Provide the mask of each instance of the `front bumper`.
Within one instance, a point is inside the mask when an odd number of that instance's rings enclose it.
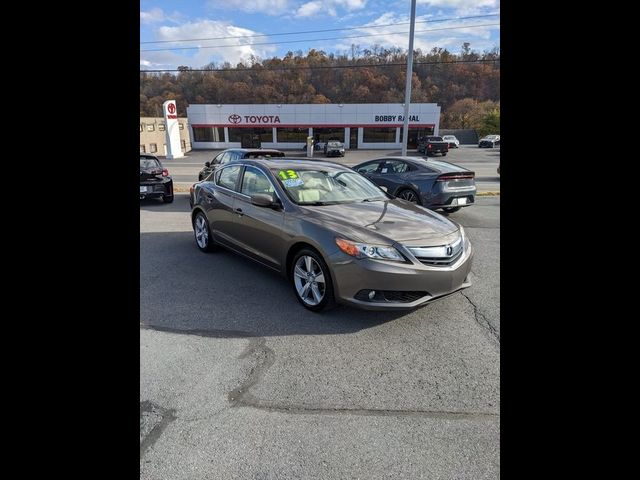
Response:
[[[333,272],[335,296],[337,302],[368,310],[405,310],[415,308],[444,297],[471,286],[471,282],[469,277],[474,251],[468,242],[464,252],[453,265],[446,267],[435,267],[417,263],[399,263],[366,259],[356,259],[339,251],[329,258]],[[371,290],[394,293],[393,297],[401,297],[404,292],[410,293],[421,292],[420,296],[412,301],[389,301],[384,299],[369,301],[361,299],[363,290]]]
[[[334,151],[327,151],[326,154],[327,157],[338,156],[343,156],[345,152],[337,150],[332,150]]]

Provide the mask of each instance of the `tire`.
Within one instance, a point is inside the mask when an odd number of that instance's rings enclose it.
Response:
[[[446,208],[443,208],[443,211],[447,213],[454,213],[460,210],[462,208],[460,207],[450,207]]]
[[[164,203],[172,203],[174,200],[174,195],[166,196],[168,195],[163,195],[163,197],[162,198]]]
[[[290,272],[290,277],[296,298],[306,309],[316,312],[332,308],[336,305],[334,295],[334,291],[330,272],[328,267],[320,255],[314,250],[305,248],[298,252],[291,263]],[[311,276],[307,274],[311,271]]]
[[[442,156],[446,156],[448,154],[446,152],[442,152]]]
[[[211,252],[217,250],[217,247],[214,242],[209,226],[208,221],[204,213],[200,211],[196,215],[193,222],[194,234],[196,245],[202,252]]]
[[[396,196],[401,199],[414,203],[418,205],[422,205],[420,198],[420,197],[414,190],[410,189],[402,189]]]

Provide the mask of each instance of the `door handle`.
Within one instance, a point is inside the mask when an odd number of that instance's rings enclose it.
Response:
[[[241,208],[236,208],[236,212],[237,212],[239,216],[243,216],[243,212]]]

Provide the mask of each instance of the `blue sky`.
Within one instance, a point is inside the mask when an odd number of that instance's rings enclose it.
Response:
[[[140,0],[140,69],[173,69],[182,64],[196,69],[215,61],[217,65],[227,61],[234,65],[253,56],[263,59],[275,56],[281,57],[289,51],[305,53],[312,48],[338,54],[351,53],[351,44],[358,45],[361,50],[374,46],[408,48],[408,23],[410,16],[410,0],[157,0]],[[446,48],[452,52],[458,52],[464,42],[469,42],[472,49],[481,51],[499,47],[499,16],[460,19],[466,17],[499,13],[500,0],[417,0],[415,47],[427,51],[434,47]],[[286,33],[347,28],[350,30],[282,35]],[[274,44],[268,42],[291,42]]]

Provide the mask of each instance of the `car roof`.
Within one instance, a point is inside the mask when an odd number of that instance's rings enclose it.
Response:
[[[223,151],[230,151],[247,153],[260,152],[274,152],[283,153],[281,150],[273,149],[249,148],[230,148]]]
[[[322,160],[315,160],[307,158],[276,157],[274,158],[257,158],[243,159],[239,161],[231,163],[229,165],[240,162],[245,163],[249,165],[253,164],[257,165],[261,165],[267,168],[296,169],[307,169],[330,168],[348,171],[353,170],[349,167],[338,163]]]
[[[460,171],[469,171],[468,169],[451,163],[440,160],[428,159],[416,156],[388,156],[366,161],[352,167],[356,169],[361,165],[374,161],[387,160],[396,160],[405,161],[419,167],[422,166],[442,173],[446,173]]]

